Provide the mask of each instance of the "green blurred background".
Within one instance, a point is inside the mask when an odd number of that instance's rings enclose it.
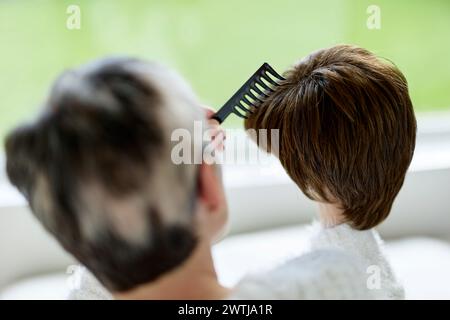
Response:
[[[267,61],[281,72],[296,60],[314,50],[340,43],[353,43],[367,48],[395,62],[407,77],[413,102],[418,113],[450,109],[450,1],[377,0],[373,1],[358,0],[302,1],[298,0],[256,1],[231,0],[223,1],[204,0],[128,1],[95,0],[77,1],[46,0],[26,1],[0,0],[0,97],[0,138],[16,123],[33,115],[43,100],[51,82],[63,69],[80,64],[93,58],[111,54],[127,54],[158,60],[178,70],[189,81],[204,103],[218,107],[247,79],[262,62]],[[81,7],[81,30],[66,29],[67,7],[70,3]],[[367,7],[372,4],[378,5],[381,10],[381,30],[369,30],[366,25],[368,16]],[[238,127],[241,123],[237,118],[227,124]]]

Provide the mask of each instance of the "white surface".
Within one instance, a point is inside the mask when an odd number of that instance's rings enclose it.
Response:
[[[286,228],[229,237],[217,245],[214,250],[214,257],[220,280],[223,284],[230,286],[236,283],[245,273],[261,271],[270,268],[283,261],[299,254],[305,250],[306,234],[304,225]],[[397,276],[404,283],[407,299],[450,299],[450,243],[428,238],[410,238],[388,242],[386,246],[386,250]],[[0,295],[1,299],[64,299],[68,291],[67,277],[63,273],[40,276],[21,281],[9,287]]]
[[[37,221],[27,208],[23,207],[16,208],[6,208],[0,211],[0,290],[6,284],[17,279],[36,274],[40,274],[57,270],[64,270],[67,265],[72,262],[72,258],[66,253],[61,248],[56,242],[43,228]]]
[[[47,274],[33,277],[22,280],[12,285],[0,294],[0,300],[58,300],[65,299],[68,293],[67,276],[63,273],[55,273],[53,274]]]

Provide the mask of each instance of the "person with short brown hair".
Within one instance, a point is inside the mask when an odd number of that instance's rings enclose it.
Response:
[[[286,80],[249,117],[245,122],[246,129],[280,129],[278,157],[285,170],[306,196],[319,202],[321,221],[328,227],[342,226],[360,230],[370,229],[380,224],[389,214],[394,201],[401,188],[415,148],[416,121],[406,79],[400,70],[392,63],[379,58],[366,49],[349,45],[339,45],[316,51],[301,60],[284,74]]]
[[[394,200],[401,188],[414,151],[416,131],[416,122],[405,78],[397,67],[378,58],[365,49],[344,45],[315,52],[302,60],[286,73],[286,81],[245,123],[247,128],[264,129],[280,129],[280,161],[290,176],[306,195],[312,199],[337,204],[342,210],[343,219],[357,229],[368,229],[376,226],[388,216]]]

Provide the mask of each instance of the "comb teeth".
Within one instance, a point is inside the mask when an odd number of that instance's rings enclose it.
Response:
[[[221,124],[229,114],[233,113],[238,116],[245,119],[257,108],[261,105],[280,84],[279,82],[285,80],[285,79],[276,72],[268,63],[264,63],[246,82],[225,104],[212,118],[215,119]]]

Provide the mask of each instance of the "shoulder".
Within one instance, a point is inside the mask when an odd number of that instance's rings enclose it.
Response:
[[[79,265],[74,271],[69,280],[70,290],[67,299],[70,300],[111,300],[114,298],[112,296],[100,283],[85,267]]]
[[[354,257],[341,250],[331,249],[323,249],[311,252],[289,261],[266,273],[247,277],[242,280],[237,286],[235,290],[232,298],[241,299],[371,299],[375,298],[371,291],[367,288],[366,279],[366,272],[362,263]]]
[[[396,277],[393,269],[385,253],[384,243],[376,230],[372,229],[362,231],[353,229],[348,225],[344,224],[329,228],[323,228],[318,223],[311,225],[312,234],[310,241],[310,247],[311,251],[323,249],[333,249],[345,251],[345,252],[361,262],[365,271],[365,275],[368,281],[373,281],[376,285],[370,286],[379,289],[373,290],[379,299],[404,299],[404,291],[403,287]]]

